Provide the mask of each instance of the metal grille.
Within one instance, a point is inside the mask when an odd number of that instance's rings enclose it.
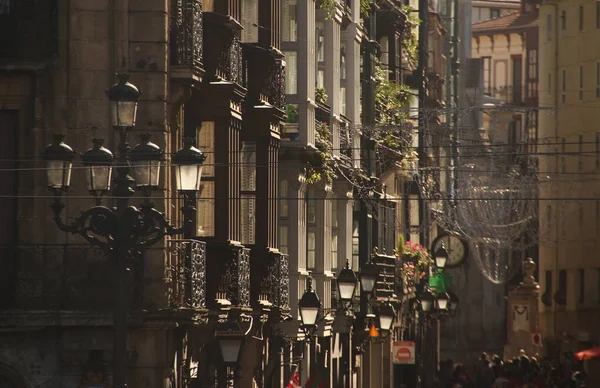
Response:
[[[170,240],[168,249],[171,264],[168,268],[167,281],[168,279],[169,299],[170,307],[176,308],[180,307],[195,308],[201,308],[205,307],[206,297],[206,276],[205,243],[200,241],[192,240]]]
[[[199,73],[202,67],[203,49],[203,31],[202,2],[198,0],[172,0],[171,39],[171,62],[173,65],[185,67]]]

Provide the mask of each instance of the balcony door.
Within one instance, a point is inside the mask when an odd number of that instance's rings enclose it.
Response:
[[[523,63],[521,55],[513,55],[512,58],[512,103],[518,103],[522,102],[522,96],[523,74]]]

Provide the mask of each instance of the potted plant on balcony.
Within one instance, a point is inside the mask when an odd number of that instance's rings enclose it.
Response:
[[[322,181],[329,185],[336,176],[334,168],[333,152],[333,148],[331,140],[332,135],[328,125],[324,122],[317,122],[316,125],[315,143],[316,151],[308,157],[308,163],[305,169],[306,182],[310,185]]]

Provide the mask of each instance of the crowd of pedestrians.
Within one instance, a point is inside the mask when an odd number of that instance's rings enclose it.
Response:
[[[441,362],[437,382],[437,388],[586,388],[585,379],[585,374],[578,365],[571,362],[559,364],[546,360],[540,360],[538,355],[529,358],[522,350],[520,356],[507,360],[503,360],[497,356],[490,357],[484,352],[478,361],[470,367],[448,360]]]

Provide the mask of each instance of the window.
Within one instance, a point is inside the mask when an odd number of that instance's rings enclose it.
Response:
[[[567,25],[566,12],[567,11],[563,11],[565,10],[561,11],[561,28],[563,35],[566,31]]]
[[[597,294],[597,302],[600,303],[600,269],[597,269],[597,278],[596,282]]]
[[[500,9],[495,8],[491,8],[493,9],[490,9],[490,19],[494,19],[500,17]]]
[[[287,218],[288,216],[288,181],[286,180],[282,180],[279,184],[279,216],[283,218]]]
[[[359,221],[355,220],[353,221],[352,238],[352,261],[351,266],[356,273],[359,269]]]
[[[491,96],[491,57],[482,57],[483,75],[483,82],[484,94],[489,96],[490,94]]]
[[[584,27],[584,9],[583,5],[580,5],[579,8],[579,31],[582,31]]]
[[[215,157],[214,137],[215,127],[214,122],[203,122],[201,128],[197,131],[197,135],[199,148],[207,157],[203,165],[202,178],[197,204],[197,214],[198,236],[214,236],[215,230],[214,231],[215,183]]]
[[[598,1],[596,1],[596,28],[599,29],[600,29],[600,2]]]
[[[527,74],[528,79],[527,82],[527,96],[530,98],[536,98],[538,94],[538,73],[537,75],[538,67],[538,49],[531,49],[527,51],[527,67],[528,65]]]
[[[579,100],[582,101],[583,99],[583,65],[580,65],[579,70]]]
[[[551,298],[552,298],[553,288],[552,270],[546,270],[545,273],[545,284],[546,290],[544,295],[548,295],[547,296],[546,298],[543,296],[544,299]],[[542,300],[546,305],[550,305],[551,303],[552,302],[548,303],[546,302],[548,301]]]
[[[551,41],[552,39],[552,14],[548,14],[547,16],[546,23],[546,39],[547,41]]]
[[[282,18],[283,28],[282,41],[286,41],[293,42],[297,40],[297,0],[284,0],[282,7],[283,14]]]
[[[562,103],[565,104],[566,102],[566,87],[567,83],[566,76],[566,70],[563,69],[562,72],[562,91],[561,95]]]
[[[565,305],[566,304],[567,292],[567,271],[565,270],[560,270],[559,273],[558,285],[558,289],[556,295],[556,302],[561,305]]]
[[[242,162],[240,170],[241,178],[240,182],[241,186],[241,239],[242,244],[255,244],[256,194],[256,147],[255,143],[249,142],[244,142],[242,146],[241,155]]]
[[[338,261],[338,237],[339,233],[338,210],[338,204],[336,200],[331,200],[331,251],[332,253],[331,257],[332,263],[332,268],[339,268]]]
[[[547,92],[548,96],[552,96],[552,73],[548,73],[547,76]]]
[[[280,252],[284,254],[288,254],[288,229],[289,229],[287,225],[283,225],[279,227],[279,248]]]
[[[247,0],[243,2],[242,9],[242,17],[241,21],[243,28],[241,34],[241,41],[243,42],[254,43],[258,42],[258,0]]]
[[[285,71],[286,91],[287,94],[297,94],[297,52],[293,51],[285,51],[286,67]]]
[[[306,194],[307,234],[307,241],[306,250],[307,256],[307,269],[314,269],[316,265],[316,232],[317,228],[316,221],[317,201],[315,192],[313,188],[309,187]]]
[[[580,269],[579,272],[579,294],[578,299],[579,303],[583,303],[585,299],[585,273],[584,269]]]
[[[316,266],[316,233],[314,232],[308,232],[307,237],[307,268],[310,269],[314,269]]]

